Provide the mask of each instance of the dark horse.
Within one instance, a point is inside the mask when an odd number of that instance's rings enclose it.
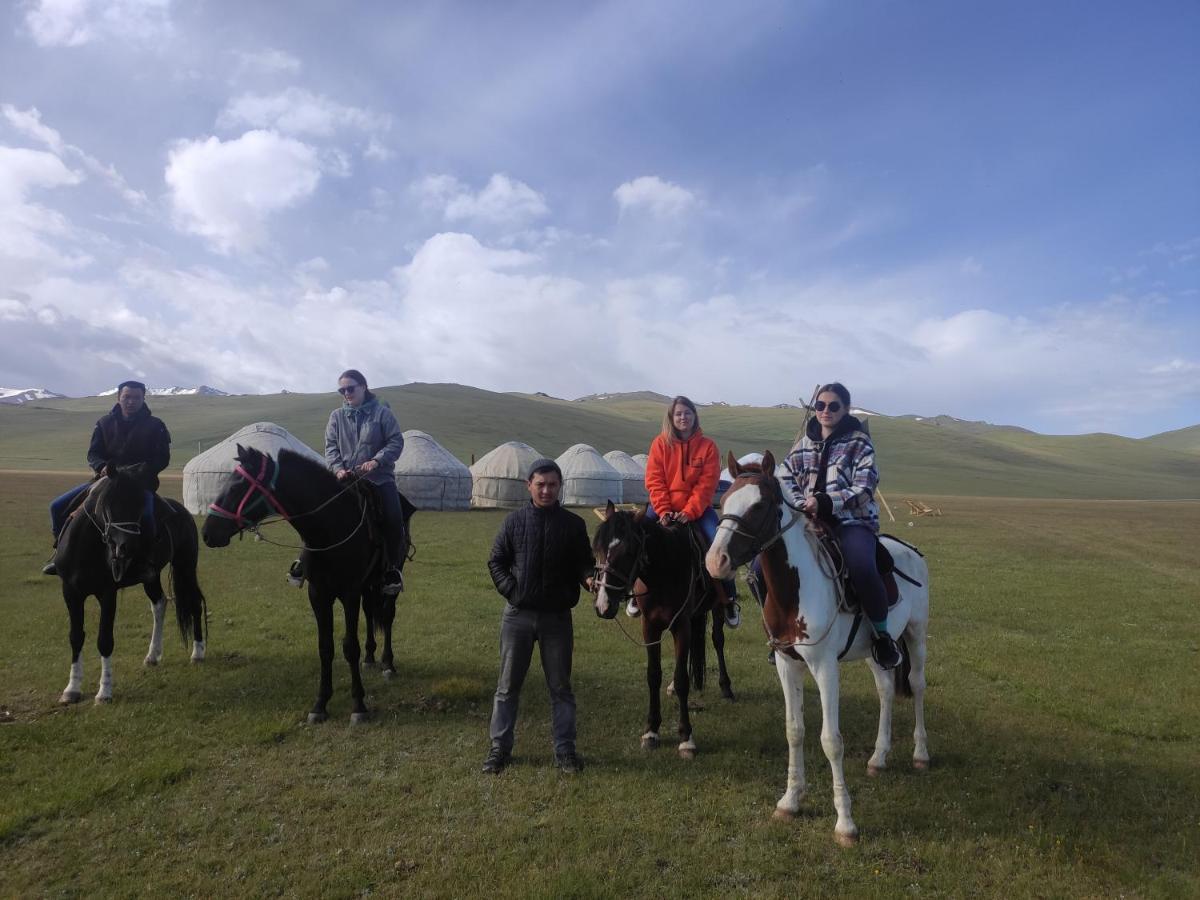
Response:
[[[64,528],[57,543],[56,562],[69,615],[72,660],[69,683],[59,699],[63,705],[80,702],[83,670],[81,653],[84,642],[84,604],[87,597],[95,594],[101,609],[97,646],[101,659],[101,679],[95,702],[104,703],[112,700],[112,662],[117,595],[119,589],[141,583],[151,601],[154,625],[145,665],[156,665],[161,658],[164,614],[167,600],[161,581],[161,570],[170,562],[177,620],[183,639],[193,638],[192,662],[204,659],[206,604],[197,580],[198,536],[194,519],[178,502],[155,496],[156,535],[148,547],[140,529],[144,503],[144,488],[141,480],[122,467],[109,477],[99,478]]]
[[[689,687],[704,688],[706,616],[712,611],[716,595],[714,584],[704,569],[702,555],[697,553],[689,527],[666,527],[645,518],[645,508],[634,512],[620,511],[610,502],[592,543],[599,569],[595,581],[597,614],[603,618],[615,618],[623,600],[636,594],[642,613],[643,644],[647,651],[647,681],[649,697],[646,732],[641,737],[642,748],[657,749],[661,722],[660,689],[662,681],[661,644],[665,631],[670,631],[674,641],[674,689],[679,705],[679,756],[692,759],[696,751],[688,710]],[[719,663],[719,681],[724,698],[734,698],[724,660],[724,637],[722,628],[714,626],[713,639]]]
[[[394,674],[392,631],[396,607],[395,596],[384,596],[381,589],[383,551],[372,511],[371,485],[359,479],[341,482],[320,463],[286,449],[280,451],[278,461],[256,449],[237,446],[237,465],[229,483],[212,505],[203,527],[204,542],[211,547],[226,547],[233,535],[248,527],[254,528],[268,515],[279,514],[299,532],[305,546],[303,554],[309,599],[317,624],[321,672],[317,698],[307,718],[311,724],[327,720],[327,704],[332,695],[333,625],[333,601],[341,599],[345,622],[343,654],[351,669],[352,723],[368,720],[361,677],[358,626],[360,601],[366,616],[368,662],[375,649],[374,629],[382,632],[384,643],[381,664],[386,677]],[[413,507],[404,500],[406,522]]]

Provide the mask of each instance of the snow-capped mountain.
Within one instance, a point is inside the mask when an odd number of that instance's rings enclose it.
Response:
[[[167,388],[146,388],[148,396],[230,396],[227,392],[204,385],[194,387],[183,387],[175,386]],[[113,388],[100,393],[96,396],[108,396],[117,394],[117,389]]]
[[[37,400],[56,399],[64,399],[65,395],[54,392],[44,388],[26,388],[22,389],[6,388],[0,388],[0,403],[15,405],[19,405]]]

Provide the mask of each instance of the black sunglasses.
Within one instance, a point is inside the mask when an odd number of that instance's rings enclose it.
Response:
[[[356,384],[356,385],[341,387],[337,389],[338,393],[347,396],[351,395],[361,386]]]
[[[838,413],[842,408],[842,404],[838,401],[833,401],[826,403],[825,401],[817,400],[814,405],[815,410],[818,412],[823,412],[827,410],[831,413]]]

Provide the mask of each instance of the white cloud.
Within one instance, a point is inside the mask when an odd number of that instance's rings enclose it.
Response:
[[[35,107],[22,111],[11,104],[2,104],[0,111],[12,127],[20,133],[44,144],[59,158],[69,155],[77,159],[90,171],[112,186],[130,205],[144,209],[148,204],[145,194],[132,188],[112,165],[106,165],[76,146],[65,142],[59,132],[42,121],[39,110]]]
[[[308,145],[271,131],[249,131],[239,138],[223,142],[215,137],[177,143],[170,153],[165,175],[179,227],[208,239],[222,253],[252,250],[265,240],[265,221],[274,213],[300,204],[314,192],[322,174],[317,151]]]
[[[542,195],[525,183],[501,173],[491,175],[487,185],[477,193],[472,193],[468,186],[450,175],[433,175],[425,177],[413,185],[413,191],[426,207],[438,210],[448,222],[468,221],[501,226],[518,227],[548,214],[549,209]]]
[[[161,39],[169,35],[172,29],[169,13],[170,0],[36,0],[26,11],[25,23],[36,44],[44,47],[59,46],[76,47],[93,41],[111,39],[144,43]]]
[[[32,200],[31,195],[45,190],[76,185],[83,180],[80,174],[68,168],[56,155],[45,151],[0,146],[0,259],[4,264],[0,271],[0,283],[9,286],[32,277],[42,266],[76,268],[91,262],[89,255],[74,251],[75,231],[63,215]]]
[[[365,109],[340,104],[324,96],[315,94],[300,88],[292,87],[274,94],[243,94],[231,100],[218,116],[217,125],[222,128],[234,128],[242,126],[263,129],[271,129],[290,135],[328,138],[348,130],[372,133],[386,130],[390,124],[388,118]]]
[[[681,215],[698,206],[698,199],[693,193],[678,185],[655,176],[642,176],[622,184],[613,193],[622,213],[629,211],[646,211],[658,218],[668,218]]]

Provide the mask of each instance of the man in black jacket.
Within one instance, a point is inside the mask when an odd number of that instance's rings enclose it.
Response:
[[[563,474],[554,460],[539,459],[532,465],[527,484],[532,502],[507,515],[495,540],[488,563],[493,583],[507,602],[501,619],[500,669],[490,726],[491,747],[483,766],[484,773],[498,774],[509,761],[514,741],[519,693],[531,662],[534,642],[539,644],[542,667],[552,702],[552,725],[556,763],[563,772],[578,773],[583,765],[576,752],[576,705],[570,682],[573,642],[571,609],[577,604],[581,584],[587,584],[594,563],[584,521],[558,503]]]
[[[118,387],[117,402],[109,413],[99,419],[94,428],[87,456],[88,463],[95,473],[93,481],[74,487],[50,503],[52,531],[56,542],[66,522],[68,514],[94,481],[112,472],[115,467],[132,467],[132,473],[141,481],[146,492],[143,515],[145,539],[151,541],[155,531],[153,511],[154,493],[159,485],[158,475],[169,463],[171,438],[164,423],[152,415],[145,403],[145,385],[136,381],[124,381]],[[58,574],[53,559],[42,568],[43,574],[52,575]]]

